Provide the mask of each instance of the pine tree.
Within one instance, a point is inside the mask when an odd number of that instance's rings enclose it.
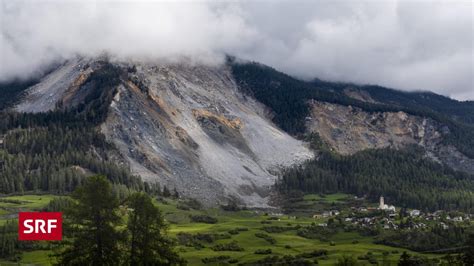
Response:
[[[466,247],[463,256],[462,254],[462,259],[466,266],[467,265],[474,265],[474,233],[471,233],[466,243]]]
[[[119,245],[123,238],[123,234],[116,229],[121,220],[116,211],[119,205],[117,199],[112,192],[112,186],[105,176],[90,176],[85,180],[84,184],[73,193],[72,197],[76,202],[72,207],[67,209],[65,216],[67,222],[72,233],[73,240],[72,244],[59,254],[58,265],[119,265],[122,252],[119,250]]]
[[[168,186],[164,186],[163,189],[163,197],[170,197],[171,195],[171,193],[167,187]]]
[[[182,265],[186,263],[173,251],[174,244],[170,239],[166,237],[165,232],[166,227],[160,211],[152,202],[151,198],[147,194],[138,192],[131,195],[128,201],[128,205],[132,210],[129,217],[127,228],[130,234],[130,242],[129,261],[130,265]]]
[[[179,198],[179,193],[176,188],[174,188],[173,197],[177,199]]]

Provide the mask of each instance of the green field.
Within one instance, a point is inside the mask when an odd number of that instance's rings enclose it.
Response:
[[[235,240],[246,250],[242,252],[217,252],[207,247],[198,250],[192,247],[179,247],[180,253],[183,257],[187,259],[190,265],[202,265],[202,259],[208,257],[213,257],[223,255],[227,255],[237,259],[241,262],[249,262],[264,258],[266,255],[257,255],[253,252],[258,249],[272,249],[272,255],[296,255],[300,253],[312,251],[316,249],[327,249],[329,252],[327,259],[318,259],[319,265],[333,265],[341,255],[354,255],[355,257],[371,252],[381,263],[384,257],[383,252],[388,251],[389,255],[384,258],[392,264],[396,266],[401,253],[408,250],[373,244],[371,237],[363,237],[356,233],[339,233],[330,239],[336,245],[332,246],[329,242],[322,242],[318,240],[308,239],[296,235],[296,231],[292,230],[281,233],[267,233],[276,239],[276,244],[271,245],[264,240],[260,238],[255,237],[255,233],[262,232],[262,226],[283,226],[308,225],[314,222],[324,222],[316,219],[299,217],[298,219],[291,219],[290,216],[284,215],[277,218],[280,220],[272,220],[270,224],[262,224],[261,221],[268,221],[269,216],[251,211],[227,212],[219,210],[212,210],[209,212],[219,219],[218,224],[212,224],[192,223],[188,221],[170,225],[169,233],[173,236],[180,232],[199,233],[226,233],[230,230],[240,227],[245,227],[250,230],[241,232],[237,235],[233,235],[231,239],[217,240],[216,243],[226,243]],[[169,205],[160,205],[163,209],[167,209],[169,213],[173,213],[174,202],[170,202]],[[184,216],[186,216],[186,211],[177,210]],[[335,195],[333,198],[341,197],[341,195]],[[353,245],[354,240],[359,242]],[[414,251],[409,253],[416,254]]]
[[[353,255],[357,257],[371,252],[379,263],[386,262],[395,265],[404,249],[372,244],[372,237],[366,237],[353,232],[341,232],[331,236],[330,241],[323,242],[318,240],[308,239],[297,235],[295,229],[279,233],[267,233],[261,230],[263,226],[293,227],[297,225],[308,225],[314,222],[316,223],[326,222],[322,219],[317,220],[309,217],[297,217],[286,215],[275,216],[261,212],[246,210],[231,212],[224,211],[220,209],[198,210],[183,210],[177,208],[178,201],[168,199],[164,202],[156,202],[162,211],[169,226],[169,235],[174,237],[181,232],[195,234],[200,233],[204,234],[209,233],[230,235],[230,239],[219,239],[212,243],[206,243],[201,247],[197,248],[192,246],[178,246],[177,249],[182,257],[186,259],[189,265],[203,265],[202,259],[224,255],[237,259],[238,263],[249,262],[264,258],[269,255],[259,255],[253,253],[258,249],[272,249],[272,255],[294,255],[319,249],[325,249],[329,251],[327,257],[317,258],[319,265],[333,265],[341,255]],[[47,205],[54,196],[50,195],[27,195],[0,198],[0,210],[2,210],[2,218],[20,211],[39,210]],[[23,252],[20,265],[49,265],[51,261],[49,257],[50,251],[38,250],[36,251]],[[322,197],[315,195],[306,196],[305,202],[324,201],[331,203],[337,201],[343,201],[350,196],[343,194],[336,194]],[[215,251],[210,248],[218,243],[228,243],[235,240],[245,250],[241,251]],[[218,222],[214,224],[198,223],[191,222],[190,215],[196,215],[203,214],[217,218]],[[273,245],[254,235],[263,232],[271,236],[277,241]],[[232,229],[245,227],[249,231],[242,231],[237,234],[228,234]],[[6,261],[0,261],[0,265],[17,265],[19,264]],[[432,258],[440,255],[422,255]],[[0,219],[3,223],[8,219]],[[368,263],[361,259],[361,263]]]

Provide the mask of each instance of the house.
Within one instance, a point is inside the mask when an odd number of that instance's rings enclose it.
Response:
[[[446,230],[450,227],[447,225],[443,222],[440,223],[440,224],[444,230]]]
[[[463,220],[462,216],[456,216],[458,217],[454,217],[453,220],[455,222],[462,222]]]
[[[417,209],[410,211],[409,214],[411,217],[416,217],[420,216],[421,213],[420,210],[415,210]]]

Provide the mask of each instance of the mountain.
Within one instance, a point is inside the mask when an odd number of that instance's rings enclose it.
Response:
[[[2,155],[9,171],[1,171],[5,181],[0,190],[5,193],[31,189],[69,191],[81,180],[78,176],[91,172],[100,172],[113,175],[115,183],[142,189],[151,189],[158,183],[184,196],[198,199],[210,207],[232,201],[252,207],[268,207],[275,182],[285,169],[304,164],[308,160],[317,160],[319,146],[308,136],[315,136],[331,153],[343,156],[356,156],[363,151],[390,149],[403,152],[413,146],[420,148],[422,159],[451,169],[449,173],[429,164],[429,173],[440,173],[442,180],[463,180],[474,172],[474,103],[461,102],[430,93],[407,93],[380,87],[327,82],[318,80],[308,82],[299,80],[266,66],[255,63],[238,63],[230,59],[225,65],[217,66],[190,65],[185,63],[167,64],[135,62],[112,62],[99,58],[77,58],[66,62],[37,81],[3,84],[1,89],[11,92],[0,99],[2,104],[10,107],[1,112],[0,133],[4,135],[5,150]],[[51,165],[45,173],[40,162]],[[407,160],[401,159],[393,163],[408,164]],[[24,171],[16,173],[18,168],[25,167]],[[443,184],[435,183],[437,189]]]
[[[117,69],[118,80],[114,87],[114,96],[108,104],[108,113],[99,125],[100,131],[117,149],[117,163],[127,165],[133,173],[152,183],[157,181],[162,185],[175,189],[181,194],[198,199],[209,205],[224,203],[230,198],[234,198],[249,206],[256,207],[266,207],[270,189],[276,179],[276,173],[282,168],[305,161],[313,156],[305,143],[292,137],[275,126],[266,115],[267,111],[263,105],[241,93],[235,83],[228,66],[215,67],[178,65],[169,65],[114,63],[112,67]],[[83,103],[88,96],[95,92],[91,79],[92,74],[107,71],[107,64],[99,61],[82,59],[69,61],[43,78],[40,82],[28,89],[23,99],[13,109],[19,112],[44,112],[60,109],[66,110]]]

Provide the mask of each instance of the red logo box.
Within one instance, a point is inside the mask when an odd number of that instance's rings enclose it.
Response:
[[[62,240],[62,213],[58,212],[19,212],[18,240],[26,240],[30,241],[43,240],[51,241],[58,240]]]

